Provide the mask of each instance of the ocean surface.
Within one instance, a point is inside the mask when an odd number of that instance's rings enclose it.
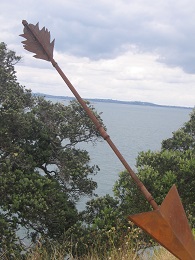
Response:
[[[140,105],[134,105],[114,103],[98,102],[91,102],[91,103],[101,115],[103,121],[107,128],[107,132],[112,140],[131,167],[136,173],[136,158],[139,152],[149,150],[156,151],[160,150],[162,140],[172,137],[172,133],[184,125],[184,123],[188,121],[190,117],[191,109],[167,107],[146,106]],[[91,165],[97,164],[101,170],[92,178],[97,182],[98,186],[96,192],[99,196],[103,196],[107,194],[112,194],[112,188],[118,178],[119,172],[123,171],[124,167],[106,142],[102,138],[102,142],[98,142],[95,146],[89,143],[83,143],[78,147],[85,149],[89,152],[91,159]],[[53,101],[59,101],[67,105],[68,101],[51,99]],[[80,201],[81,207],[83,206],[86,199]]]

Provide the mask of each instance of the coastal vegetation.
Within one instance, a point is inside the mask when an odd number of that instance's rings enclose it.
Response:
[[[139,228],[126,220],[128,215],[151,210],[126,171],[119,174],[119,178],[113,188],[114,196],[95,197],[95,190],[97,184],[91,177],[99,171],[98,165],[90,166],[90,156],[87,151],[78,148],[78,144],[82,142],[90,142],[95,143],[101,140],[100,135],[84,111],[76,101],[72,101],[66,106],[60,103],[53,103],[40,96],[33,95],[31,91],[20,85],[17,81],[15,65],[21,58],[17,56],[14,51],[8,50],[5,43],[0,43],[0,199],[0,259],[63,259],[67,255],[75,259],[136,259],[138,251],[158,245]],[[173,137],[162,141],[161,150],[156,152],[150,151],[140,152],[137,159],[137,174],[155,198],[156,202],[160,205],[172,185],[176,184],[192,229],[195,227],[195,109],[190,116],[190,120],[181,128],[173,133]],[[87,202],[85,210],[79,212],[75,205],[82,196],[90,196],[91,200]],[[90,104],[88,104],[102,123],[100,116]]]
[[[71,102],[69,106],[65,106],[59,103],[54,104],[50,101],[46,101],[43,97],[34,97],[31,92],[17,82],[16,73],[14,65],[21,60],[13,51],[7,50],[6,43],[0,43],[0,101],[0,195],[1,199],[0,206],[0,253],[4,254],[19,253],[24,250],[21,239],[18,239],[17,232],[22,229],[30,241],[35,242],[41,237],[58,242],[63,240],[64,233],[78,221],[80,217],[76,208],[76,203],[81,196],[92,196],[97,185],[90,177],[98,171],[98,167],[89,165],[90,158],[87,151],[76,148],[76,145],[81,142],[91,142],[95,143],[100,137],[98,132],[86,114],[77,102]]]

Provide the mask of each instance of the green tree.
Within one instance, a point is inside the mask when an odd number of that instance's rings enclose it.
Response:
[[[127,248],[138,250],[152,245],[151,239],[147,236],[138,228],[134,224],[129,222],[126,215],[124,213],[124,209],[121,207],[120,202],[117,198],[114,198],[107,194],[103,197],[96,198],[91,200],[86,203],[86,209],[81,213],[80,222],[78,222],[65,234],[70,237],[66,240],[70,240],[73,242],[72,251],[74,253],[76,252],[77,256],[88,254],[91,249],[98,257],[98,259],[105,259],[106,254],[109,259],[110,253],[114,250],[118,250],[126,251]]]
[[[104,196],[106,197],[101,197],[91,200],[86,203],[86,209],[80,213],[80,221],[75,224],[66,234],[68,241],[71,237],[72,245],[72,253],[78,256],[86,255],[91,250],[101,257],[105,251],[109,252],[114,246],[119,244],[120,236],[118,236],[116,229],[117,225],[119,229],[119,226],[117,220],[119,212],[117,211],[118,205],[118,201],[108,195]],[[120,220],[121,223],[121,217]]]
[[[78,213],[76,209],[75,204],[81,196],[92,196],[97,185],[90,176],[98,171],[98,167],[89,165],[90,158],[88,152],[77,147],[80,142],[95,142],[101,137],[86,114],[78,103],[74,100],[67,107],[60,103],[53,103],[44,99],[43,97],[36,97],[28,90],[17,82],[16,72],[14,66],[21,59],[12,51],[8,50],[5,43],[0,43],[0,199],[0,253],[4,254],[8,252],[10,257],[12,251],[16,253],[16,249],[20,251],[21,246],[17,239],[17,230],[23,227],[29,231],[29,235],[34,242],[39,235],[49,238],[60,241],[63,237],[64,232],[70,228],[78,219]],[[90,107],[99,118],[93,107]]]
[[[150,151],[144,152],[140,152],[137,159],[137,164],[138,176],[142,181],[153,196],[158,204],[160,205],[173,184],[176,184],[179,193],[183,204],[192,226],[195,226],[195,150],[195,108],[191,114],[189,121],[185,123],[183,127],[173,133],[172,137],[166,140],[162,141],[162,146],[160,151],[154,152]],[[127,172],[122,172],[119,179],[116,183],[114,189],[115,194],[120,201],[121,210],[126,214],[132,214],[140,212],[147,211],[151,209],[145,199],[129,177]]]

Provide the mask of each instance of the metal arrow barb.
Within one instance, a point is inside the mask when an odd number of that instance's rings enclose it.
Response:
[[[180,259],[185,260],[195,259],[195,244],[194,239],[192,235],[185,212],[175,185],[173,185],[159,208],[153,211],[144,213],[136,214],[138,215],[129,216],[129,220],[133,221],[135,224],[141,228],[152,237],[168,250],[174,255]]]
[[[185,260],[191,260],[195,259],[195,242],[184,210],[176,188],[174,185],[171,189],[164,200],[161,206],[158,206],[151,194],[149,192],[131,168],[117,148],[99,121],[84,101],[61,69],[53,58],[54,40],[50,43],[50,32],[44,27],[40,30],[38,25],[29,24],[24,19],[22,22],[24,26],[24,33],[20,35],[26,39],[23,43],[25,49],[35,54],[34,57],[42,60],[50,61],[83,108],[91,119],[103,138],[104,138],[126,169],[138,187],[152,207],[154,211],[138,214],[128,218],[140,227],[174,255],[180,259]]]

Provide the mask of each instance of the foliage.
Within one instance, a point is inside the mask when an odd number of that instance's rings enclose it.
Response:
[[[195,183],[195,110],[193,110],[189,121],[181,128],[175,132],[174,132],[172,137],[163,141],[161,150],[156,152],[149,151],[145,152],[140,152],[137,161],[138,176],[154,197],[156,202],[160,205],[173,184],[176,184],[179,193],[185,209],[192,226],[195,224],[195,189],[194,191]],[[126,214],[133,214],[150,210],[150,206],[148,205],[140,192],[129,177],[127,172],[120,173],[120,178],[116,183],[114,189],[115,194],[120,201],[121,210]]]
[[[144,240],[140,242],[140,237],[142,237],[143,233],[141,230],[135,227],[129,226],[129,229],[122,233],[118,225],[117,228],[113,227],[110,229],[106,229],[106,227],[101,229],[87,228],[81,225],[79,227],[78,223],[76,226],[71,228],[68,232],[70,237],[67,236],[67,240],[72,242],[71,253],[74,257],[78,257],[80,259],[86,259],[83,257],[89,254],[96,255],[97,259],[109,259],[110,255],[115,251],[119,252],[120,251],[125,252],[129,248],[133,249],[133,247],[136,252],[140,247],[144,247],[143,246]],[[70,249],[70,244],[69,247]],[[71,240],[70,239],[71,236]]]
[[[78,214],[76,209],[75,204],[80,196],[90,196],[94,194],[94,190],[97,185],[89,176],[97,172],[98,167],[89,165],[90,158],[87,152],[78,148],[79,143],[84,141],[95,143],[100,137],[98,132],[88,117],[79,104],[75,101],[66,106],[60,103],[53,103],[41,97],[36,97],[32,95],[31,91],[26,89],[18,83],[14,66],[20,59],[13,51],[7,50],[6,44],[0,43],[0,198],[0,224],[1,228],[0,237],[1,242],[0,247],[0,253],[9,255],[11,251],[7,248],[11,248],[19,250],[20,246],[16,240],[17,236],[16,231],[22,227],[26,228],[30,237],[34,242],[41,234],[45,239],[62,240],[65,231],[75,224],[78,218]],[[100,118],[91,105],[91,108],[98,118]]]
[[[72,250],[72,254],[81,257],[91,251],[97,256],[101,259],[106,259],[105,254],[107,257],[113,253],[113,250],[120,248],[121,250],[125,251],[127,246],[133,248],[139,249],[151,245],[151,241],[147,240],[145,234],[138,228],[134,225],[128,222],[127,219],[120,210],[119,201],[109,195],[105,195],[107,196],[97,198],[87,202],[85,211],[81,212],[80,223],[78,222],[73,226],[66,232],[66,241],[71,241],[72,245],[71,250]],[[101,258],[102,255],[105,257]]]

